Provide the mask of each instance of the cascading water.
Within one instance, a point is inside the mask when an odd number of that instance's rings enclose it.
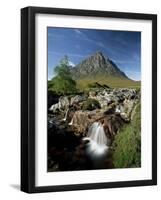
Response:
[[[71,122],[70,121],[68,125],[71,125],[69,126],[73,125],[74,117],[72,117]]]
[[[107,144],[108,140],[107,136],[105,134],[103,126],[100,122],[94,122],[91,126],[88,131],[87,137],[82,140],[89,140],[89,143],[87,143],[87,152],[90,156],[95,157],[102,156],[107,153],[108,148]]]
[[[64,116],[63,121],[66,121],[67,120],[67,116],[69,111],[69,109],[67,109],[65,114],[65,118]]]

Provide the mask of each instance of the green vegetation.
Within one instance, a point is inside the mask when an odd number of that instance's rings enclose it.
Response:
[[[66,55],[60,62],[58,66],[57,65],[54,71],[56,75],[52,80],[48,82],[48,90],[51,91],[52,91],[58,94],[68,94],[76,92],[76,82],[72,79],[70,71],[69,62],[68,58]]]
[[[134,89],[140,88],[141,82],[139,81],[134,81],[129,79],[114,77],[112,77],[108,76],[110,77],[105,76],[101,75],[103,76],[98,76],[91,78],[93,77],[84,78],[77,80],[76,80],[78,88],[83,91],[91,87],[96,86],[94,83],[96,83],[96,82],[101,85],[106,85],[112,88],[136,88]]]
[[[90,99],[90,97],[88,100],[84,102],[82,106],[82,110],[87,110],[91,111],[98,108],[102,108],[101,107],[98,101],[94,99]]]
[[[106,89],[110,87],[105,84],[102,85],[97,82],[92,82],[94,83],[90,83],[86,86],[90,89],[95,88],[106,88]]]
[[[134,111],[133,119],[132,119],[131,123],[125,125],[119,132],[116,136],[114,141],[113,144],[114,151],[113,156],[113,163],[116,169],[117,168],[125,168],[140,167],[141,165],[141,107],[140,103],[138,103],[135,108]]]

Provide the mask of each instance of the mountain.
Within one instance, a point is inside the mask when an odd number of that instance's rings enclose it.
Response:
[[[124,79],[128,79],[124,72],[121,71],[113,61],[108,58],[106,58],[101,52],[97,52],[93,55],[92,55],[84,60],[80,63],[71,69],[71,73],[74,79],[77,80],[87,78],[91,79],[98,77],[111,77]]]

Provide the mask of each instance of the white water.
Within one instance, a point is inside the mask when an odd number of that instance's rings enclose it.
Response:
[[[92,156],[96,156],[105,155],[103,154],[107,153],[108,148],[107,143],[108,138],[107,137],[105,134],[104,129],[101,123],[97,122],[94,122],[89,129],[86,139],[85,137],[83,140],[89,140],[89,143],[87,143],[88,147],[87,149],[88,153]]]
[[[69,109],[67,109],[65,114],[65,118],[64,116],[63,121],[66,121],[67,120],[67,116],[69,111]]]
[[[71,125],[69,126],[73,125],[74,117],[72,117],[71,122],[70,121],[68,125]]]

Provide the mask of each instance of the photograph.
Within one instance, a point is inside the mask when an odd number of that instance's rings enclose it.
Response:
[[[141,168],[141,137],[142,139],[141,125],[141,32],[137,31],[98,29],[55,27],[48,26],[47,29],[47,80],[47,158],[47,172],[71,171],[109,169],[130,168]]]

